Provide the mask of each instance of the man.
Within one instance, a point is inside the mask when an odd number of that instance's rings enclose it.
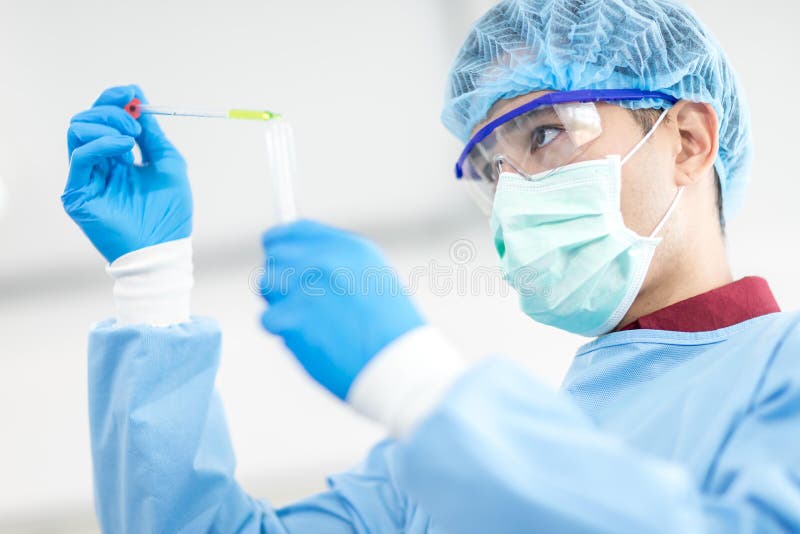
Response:
[[[105,531],[207,532],[771,532],[800,530],[800,379],[798,314],[780,312],[763,279],[732,280],[725,256],[724,221],[732,216],[742,195],[750,156],[749,121],[735,78],[718,46],[691,12],[670,0],[507,0],[491,10],[472,29],[454,65],[444,121],[466,143],[455,172],[490,210],[495,243],[506,278],[519,292],[522,310],[537,321],[598,338],[581,348],[559,394],[547,389],[510,363],[491,359],[466,370],[453,349],[401,293],[378,291],[374,278],[361,279],[352,291],[334,291],[337,268],[357,273],[386,264],[374,247],[358,236],[308,221],[275,228],[265,235],[266,263],[264,328],[281,337],[312,377],[357,410],[387,426],[394,438],[377,445],[358,469],[330,478],[328,491],[279,510],[246,496],[233,477],[234,460],[214,380],[219,358],[219,329],[211,319],[190,318],[192,204],[184,162],[150,116],[134,121],[121,107],[142,93],[135,86],[106,90],[92,109],[76,115],[70,127],[71,172],[62,198],[67,211],[110,263],[118,315],[93,329],[89,346],[91,426],[98,516]],[[270,280],[313,269],[318,291],[308,291],[296,276],[277,288]],[[139,144],[145,164],[133,166],[130,149]]]

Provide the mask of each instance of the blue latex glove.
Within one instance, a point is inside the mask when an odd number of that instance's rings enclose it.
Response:
[[[262,316],[262,323],[266,330],[282,337],[289,348],[312,377],[338,397],[344,400],[355,377],[380,350],[403,334],[425,323],[406,294],[397,276],[374,245],[360,236],[311,221],[300,221],[274,228],[265,234],[263,241],[267,257],[266,268],[261,290],[269,306]]]
[[[153,117],[143,114],[137,122],[121,108],[135,97],[145,101],[141,91],[136,85],[110,88],[102,93],[92,108],[73,116],[68,132],[68,148],[70,156],[69,176],[62,198],[63,207],[109,263],[126,253],[150,246],[191,236],[192,226],[192,197],[184,160],[164,134]],[[132,151],[135,142],[139,145],[142,155],[142,165],[134,164]]]

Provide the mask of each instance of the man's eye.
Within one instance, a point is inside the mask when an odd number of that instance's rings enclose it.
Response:
[[[531,147],[533,152],[547,146],[554,141],[563,130],[562,129],[550,126],[543,127],[539,127],[534,130],[531,135]]]

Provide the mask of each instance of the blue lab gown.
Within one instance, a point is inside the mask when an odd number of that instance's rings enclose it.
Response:
[[[506,360],[489,358],[462,375],[435,409],[407,439],[379,443],[357,469],[329,477],[329,490],[278,510],[245,494],[234,478],[234,459],[222,405],[213,388],[220,357],[220,333],[215,321],[200,318],[168,328],[115,327],[111,321],[97,325],[91,334],[89,354],[90,414],[97,514],[105,532],[293,532],[312,533],[365,532],[549,532],[800,532],[800,313],[776,313],[712,332],[694,333],[642,330],[611,333],[581,347],[560,393],[550,390]],[[533,347],[531,357],[547,358]]]

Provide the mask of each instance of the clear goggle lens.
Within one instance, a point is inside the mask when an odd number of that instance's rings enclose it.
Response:
[[[471,149],[462,165],[463,180],[478,205],[486,212],[490,213],[500,173],[511,172],[530,178],[541,176],[580,160],[582,155],[593,141],[603,133],[601,117],[593,102],[546,105],[532,109],[498,126]]]

